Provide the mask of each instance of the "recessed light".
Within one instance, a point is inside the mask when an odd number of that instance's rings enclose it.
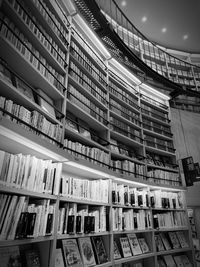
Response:
[[[143,16],[141,20],[142,22],[146,22],[147,21],[147,17],[145,16]]]
[[[184,35],[183,36],[184,41],[185,40],[188,39],[188,35],[186,34]]]
[[[165,26],[164,29],[163,27],[161,31],[163,32],[161,33],[165,33],[167,30],[167,29]]]
[[[127,5],[127,2],[124,0],[121,2],[121,6],[123,6],[123,7]]]

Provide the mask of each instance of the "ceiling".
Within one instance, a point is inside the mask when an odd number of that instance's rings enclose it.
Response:
[[[200,53],[200,0],[115,0],[115,1],[128,18],[138,30],[150,40],[158,44],[167,48],[183,51],[191,53]]]

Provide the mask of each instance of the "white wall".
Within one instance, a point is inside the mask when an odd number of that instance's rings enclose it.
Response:
[[[176,151],[177,159],[186,158],[184,157],[192,156],[195,162],[200,162],[200,114],[171,108],[171,119],[172,131],[174,140],[174,144]],[[186,198],[188,206],[200,206],[200,182],[195,182],[193,186],[187,188]]]

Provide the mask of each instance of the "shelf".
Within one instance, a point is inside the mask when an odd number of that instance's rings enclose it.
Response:
[[[31,9],[31,13],[37,18],[37,20],[41,25],[52,37],[57,43],[63,51],[67,51],[68,49],[67,47],[68,43],[64,44],[60,38],[54,30],[39,11],[35,5],[33,0],[32,0],[30,1],[29,2],[29,8]]]
[[[57,200],[57,196],[48,194],[34,192],[34,191],[18,188],[6,186],[0,184],[0,192],[3,193],[7,193],[19,195],[27,196],[31,197],[44,199]]]
[[[113,155],[113,158],[118,159],[120,159],[129,160],[139,164],[145,165],[146,164],[142,161],[138,160],[139,159],[128,157],[130,156],[122,155],[122,154],[111,151],[111,158]]]
[[[44,115],[49,121],[53,123],[60,124],[61,126],[61,122],[53,117],[50,113],[44,111],[38,104],[34,102],[22,93],[14,86],[12,84],[5,80],[0,76],[0,80],[1,96],[5,96],[7,100],[8,99],[14,100],[12,101],[15,103],[20,103],[20,105],[25,107],[30,110],[35,110]]]
[[[93,130],[102,131],[108,130],[108,127],[107,127],[102,123],[98,121],[98,120],[93,117],[88,113],[83,110],[75,104],[70,102],[70,100],[67,100],[67,110],[70,110],[71,113],[75,114],[81,119],[85,121],[90,125],[92,125]]]
[[[45,237],[32,238],[28,238],[20,240],[19,239],[13,240],[8,240],[0,241],[0,247],[15,246],[26,245],[34,243],[46,242],[51,241],[55,238],[52,236],[43,236]]]
[[[167,156],[171,156],[175,157],[175,153],[172,153],[165,150],[158,149],[154,147],[148,146],[146,145],[145,147],[146,151],[152,152],[163,155]]]
[[[142,260],[147,258],[154,257],[155,255],[155,254],[151,252],[152,253],[145,253],[140,255],[129,257],[123,258],[116,260],[114,260],[114,264],[120,264],[129,262],[133,261]]]
[[[112,138],[116,139],[123,143],[127,145],[130,145],[132,148],[135,144],[135,147],[140,148],[144,147],[143,146],[142,144],[136,141],[135,140],[128,137],[124,135],[113,130],[110,130],[110,134]]]
[[[1,51],[5,51],[7,52],[1,55],[4,60],[18,73],[20,69],[24,71],[20,72],[20,76],[30,84],[36,88],[41,88],[52,98],[56,100],[63,99],[64,97],[55,86],[48,81],[27,59],[8,41],[2,36],[0,34],[0,49]],[[15,60],[12,59],[15,58]]]
[[[85,236],[89,237],[88,236],[90,237],[95,236],[102,236],[111,235],[111,233],[106,231],[107,232],[99,232],[86,234],[82,233],[78,234],[67,234],[57,235],[57,240],[61,239],[74,238],[87,237]]]
[[[3,10],[4,10],[12,17],[12,21],[17,25],[15,26],[19,26],[20,31],[23,31],[24,35],[26,36],[28,40],[31,40],[31,42],[35,48],[37,48],[45,58],[51,65],[53,67],[59,72],[62,74],[66,74],[64,73],[66,72],[64,68],[56,59],[45,47],[37,37],[31,30],[24,22],[22,18],[23,17],[19,17],[18,13],[11,7],[8,1],[4,1],[3,4]],[[33,24],[37,25],[36,23]],[[37,29],[39,30],[38,26]],[[50,44],[51,46],[53,45],[51,44]]]
[[[187,252],[192,250],[192,248],[182,248],[178,249],[173,249],[165,251],[159,252],[154,253],[157,255],[157,256],[169,254],[173,254]]]
[[[149,134],[150,134],[156,137],[167,140],[172,141],[173,139],[173,137],[169,137],[165,135],[154,132],[156,131],[149,130],[145,128],[143,128],[143,132]]]
[[[125,123],[133,127],[138,130],[141,130],[141,127],[136,124],[130,120],[126,119],[126,118],[119,114],[114,111],[113,112],[111,108],[110,110],[110,114],[112,115],[121,121],[123,121],[123,123]]]
[[[152,233],[153,231],[153,229],[130,229],[132,230],[127,230],[117,231],[113,231],[113,234],[116,235],[126,234],[133,233],[137,234],[138,233]]]
[[[140,108],[138,104],[138,109],[137,109],[133,106],[132,106],[125,101],[124,101],[120,98],[111,92],[109,92],[110,96],[115,100],[119,102],[117,103],[119,103],[123,106],[127,107],[128,109],[132,109],[131,110],[139,115],[140,113]]]
[[[109,208],[110,204],[109,203],[97,202],[94,201],[89,199],[89,200],[82,198],[79,199],[77,198],[68,197],[60,196],[60,201],[63,202],[74,202],[78,204],[83,204],[84,201],[84,204],[96,206],[108,206]]]
[[[164,121],[167,120],[166,118],[158,119],[150,115],[146,114],[142,112],[141,115],[142,113],[142,117],[145,117],[150,120],[156,122],[160,124],[169,126],[169,122]],[[150,111],[147,112],[152,113]]]
[[[79,92],[88,98],[92,100],[92,102],[93,102],[99,107],[104,110],[108,110],[108,107],[105,105],[99,100],[90,92],[86,89],[78,82],[72,77],[69,74],[68,79],[69,77],[69,83],[75,86],[76,90],[77,88]]]
[[[90,80],[92,80],[102,91],[107,92],[107,88],[103,87],[105,86],[101,84],[99,80],[90,73],[76,58],[74,55],[70,54],[70,60],[72,60],[77,66],[78,64],[78,68],[80,68],[82,72],[86,74],[86,76],[90,78]]]
[[[151,164],[146,164],[148,165],[146,166],[151,168],[165,170],[163,171],[170,172],[179,173],[179,170],[175,169],[162,166]]]

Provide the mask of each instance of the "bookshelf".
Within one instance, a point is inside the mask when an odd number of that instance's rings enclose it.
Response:
[[[158,266],[158,260],[166,255],[178,255],[186,253],[192,263],[193,252],[185,212],[184,191],[177,168],[169,117],[169,109],[165,97],[157,97],[122,73],[99,53],[74,21],[67,17],[67,11],[60,8],[59,3],[45,0],[31,1],[29,5],[19,0],[2,0],[0,4],[0,84],[1,88],[0,103],[0,197],[3,203],[0,209],[0,256],[6,250],[21,255],[23,262],[30,252],[40,259],[41,266],[55,267],[55,258],[58,252],[63,251],[65,243],[80,247],[85,242],[90,243],[96,265],[107,266],[124,266],[138,262],[146,266]],[[160,252],[156,250],[155,236],[168,232],[181,232],[189,246]],[[138,241],[141,250],[138,254],[130,247],[129,255],[122,251],[131,242]],[[101,244],[102,255],[97,255],[96,243]],[[118,257],[114,257],[115,244],[119,251]],[[163,220],[172,223],[163,225]]]

